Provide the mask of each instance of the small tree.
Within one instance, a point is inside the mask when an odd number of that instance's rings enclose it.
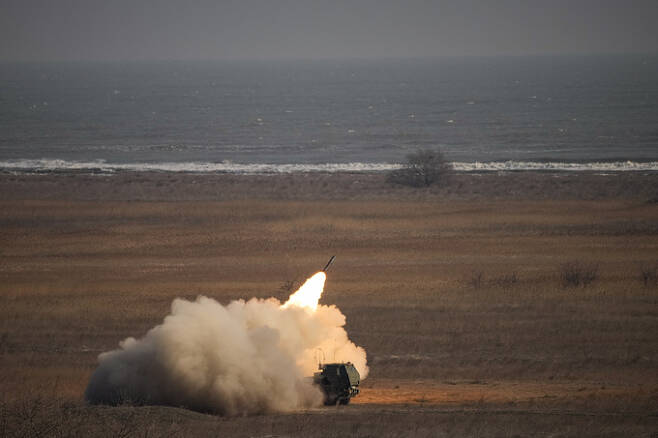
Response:
[[[452,170],[451,164],[447,162],[444,156],[440,151],[426,150],[421,150],[407,155],[407,161],[401,168],[391,171],[388,176],[388,181],[393,183],[415,187],[427,187],[433,184],[445,181],[448,175]]]

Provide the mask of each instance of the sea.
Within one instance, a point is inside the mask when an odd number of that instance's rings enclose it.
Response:
[[[525,170],[658,171],[658,55],[454,57],[424,59],[99,62],[0,63],[0,171],[25,172],[87,171],[92,172],[142,171],[183,172],[272,173],[309,171],[336,172],[377,172],[400,166],[408,154],[420,149],[440,150],[460,171]]]

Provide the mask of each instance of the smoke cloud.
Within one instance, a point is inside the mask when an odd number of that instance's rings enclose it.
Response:
[[[93,374],[85,393],[86,400],[94,404],[140,403],[179,406],[226,415],[289,411],[320,405],[324,397],[310,377],[317,368],[319,356],[323,353],[338,362],[352,361],[363,379],[368,375],[365,350],[350,341],[344,327],[346,318],[337,307],[317,304],[324,282],[325,275],[321,272],[312,277],[283,305],[274,298],[266,299],[236,300],[225,306],[210,298],[200,296],[194,301],[174,299],[169,316],[140,339],[130,337],[119,343],[120,349],[99,354],[99,366]],[[299,304],[299,295],[318,295],[314,302]]]

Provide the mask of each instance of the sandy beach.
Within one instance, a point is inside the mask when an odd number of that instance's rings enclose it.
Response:
[[[127,173],[113,174],[0,174],[0,390],[4,395],[0,418],[12,426],[33,406],[32,428],[53,424],[81,435],[116,436],[120,427],[129,427],[132,434],[203,436],[340,436],[337,431],[373,436],[431,435],[441,429],[449,436],[517,436],[554,434],[558,436],[651,436],[658,428],[658,340],[658,287],[655,276],[658,263],[658,173],[511,173],[455,174],[446,186],[421,189],[393,186],[381,174],[222,175],[224,174]],[[168,407],[89,407],[83,403],[83,393],[100,353],[115,348],[126,336],[140,337],[164,318],[174,297],[209,296],[221,302],[255,297],[283,299],[334,254],[337,258],[328,277],[322,303],[337,305],[347,317],[348,336],[367,351],[371,372],[351,406],[319,409],[299,413],[225,418]],[[564,284],[566,267],[594,271],[594,279],[586,286]]]

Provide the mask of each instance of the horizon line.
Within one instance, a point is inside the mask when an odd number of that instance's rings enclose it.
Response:
[[[304,57],[285,56],[271,57],[214,57],[166,58],[162,57],[144,58],[133,57],[129,58],[61,58],[27,59],[0,59],[0,64],[28,64],[51,63],[134,63],[171,62],[175,63],[188,62],[311,62],[334,61],[372,61],[419,60],[464,59],[523,58],[542,58],[595,57],[619,57],[628,56],[637,57],[646,56],[651,57],[658,56],[658,51],[648,52],[549,52],[530,53],[468,54],[422,55],[372,56],[338,56]]]

